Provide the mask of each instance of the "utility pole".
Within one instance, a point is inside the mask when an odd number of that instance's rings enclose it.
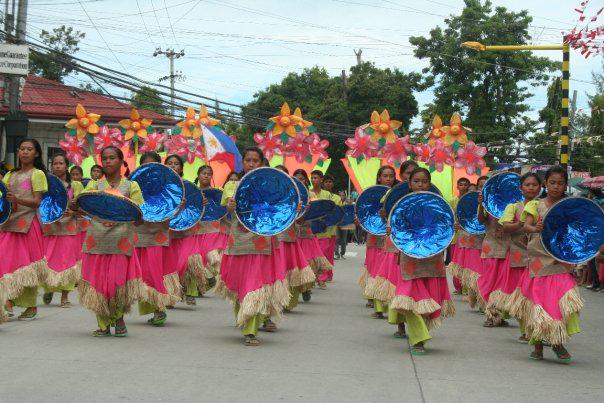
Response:
[[[342,81],[343,92],[342,96],[344,101],[346,105],[346,123],[349,127],[351,125],[350,124],[347,104],[348,106],[347,95],[347,88],[348,80],[345,69],[343,69],[341,73]]]
[[[362,63],[362,49],[357,50],[353,49],[354,52],[356,56],[357,60],[357,65],[361,65]]]
[[[26,43],[25,42],[28,0],[20,0],[18,6],[18,11],[16,29],[16,39],[15,43],[20,44]],[[13,76],[11,79],[10,90],[9,109],[10,113],[16,113],[20,108],[19,96],[20,78],[19,76]]]
[[[170,106],[171,116],[174,117],[175,113],[174,107],[175,87],[175,79],[184,77],[179,71],[175,73],[174,68],[174,60],[184,56],[184,49],[179,52],[175,52],[173,48],[169,48],[165,51],[163,51],[158,47],[155,51],[153,55],[155,58],[159,55],[165,55],[170,61],[170,75],[160,78],[159,81],[163,81],[169,79],[171,88],[170,92],[171,96],[171,102]]]
[[[570,122],[571,120],[570,129],[570,136],[569,143],[570,141],[569,154],[569,160],[574,148],[574,140],[577,134],[575,126],[576,122],[575,119],[576,113],[577,91],[578,90],[574,90],[570,105]],[[569,177],[572,171],[572,165],[569,165]]]

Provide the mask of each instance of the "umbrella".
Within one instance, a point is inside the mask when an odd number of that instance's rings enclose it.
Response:
[[[580,183],[580,186],[584,188],[600,188],[604,187],[604,176],[597,176],[599,177],[588,178],[584,180]]]

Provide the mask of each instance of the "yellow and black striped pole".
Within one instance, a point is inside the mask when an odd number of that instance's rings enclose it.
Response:
[[[562,49],[563,53],[562,72],[562,104],[560,126],[560,165],[566,169],[568,168],[569,158],[569,69],[570,47],[568,43],[564,43]]]

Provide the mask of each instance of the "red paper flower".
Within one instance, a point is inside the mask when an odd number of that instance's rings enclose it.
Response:
[[[102,150],[106,147],[111,146],[122,148],[124,144],[124,140],[121,131],[117,128],[109,128],[106,124],[100,128],[98,133],[94,137],[94,153],[100,154]]]
[[[410,138],[408,134],[406,136],[398,138],[393,142],[386,144],[382,149],[382,154],[386,159],[389,164],[393,164],[396,162],[401,162],[407,160],[407,154],[412,151],[413,147],[410,143]]]
[[[427,165],[434,166],[438,172],[443,171],[445,164],[452,166],[455,164],[454,158],[453,151],[451,146],[446,146],[442,140],[437,140],[434,145],[431,149],[431,155]]]
[[[258,146],[263,152],[265,157],[270,161],[274,155],[283,155],[284,148],[285,148],[281,140],[280,136],[273,136],[272,133],[267,131],[264,135],[260,133],[254,133],[254,140],[258,145]]]
[[[356,157],[354,158],[362,157],[365,159],[370,159],[376,155],[379,147],[377,143],[371,140],[371,137],[366,134],[363,129],[359,127],[355,132],[355,137],[347,139],[345,142],[349,149],[346,153],[347,156]]]
[[[302,163],[307,157],[311,155],[310,144],[305,141],[306,137],[302,131],[296,133],[295,137],[291,137],[286,144],[285,149],[285,156],[294,156],[297,162]]]
[[[413,150],[416,155],[416,161],[424,162],[427,163],[430,159],[432,151],[432,147],[430,145],[426,144],[417,144],[413,146]]]
[[[81,165],[83,161],[88,155],[87,150],[86,152],[87,142],[85,138],[80,140],[78,137],[65,134],[64,140],[59,141],[59,145],[61,149],[65,152],[67,159],[77,165]]]
[[[157,152],[161,147],[164,142],[166,136],[162,133],[156,132],[148,133],[147,138],[143,140],[143,145],[139,149],[139,153],[141,154],[148,151]]]
[[[315,155],[319,157],[319,159],[325,160],[329,158],[326,149],[329,145],[329,140],[322,140],[316,133],[312,133],[306,137],[306,141],[309,145],[311,155]]]
[[[469,141],[463,148],[458,149],[457,154],[457,159],[455,162],[455,168],[463,168],[465,167],[467,174],[471,175],[476,173],[477,169],[481,170],[486,167],[486,161],[482,158],[486,155],[487,151],[486,147],[481,147],[476,145],[473,141]]]

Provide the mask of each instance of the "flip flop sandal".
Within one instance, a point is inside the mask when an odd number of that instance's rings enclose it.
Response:
[[[53,297],[53,293],[44,293],[42,299],[45,305],[49,305],[52,301]]]
[[[186,305],[195,306],[196,304],[195,298],[190,296],[187,296],[186,299]]]
[[[165,323],[167,319],[167,315],[165,313],[161,313],[157,318],[153,318],[152,323],[153,326],[160,327],[164,326]]]
[[[274,322],[273,322],[269,320],[262,325],[261,330],[267,332],[275,332],[277,331],[277,327]]]
[[[29,321],[34,320],[37,314],[37,311],[32,311],[26,310],[20,315],[19,315],[17,319],[23,321]]]
[[[71,308],[72,306],[71,302],[69,301],[63,301],[65,302],[61,302],[60,307],[63,308]]]
[[[543,360],[543,353],[542,351],[540,352],[533,351],[529,356],[530,359],[535,360]]]
[[[374,308],[374,303],[370,301],[368,301],[365,306],[367,308]]]
[[[153,324],[153,323],[155,319],[153,316],[152,318],[148,319],[147,322],[149,324]]]
[[[529,343],[529,339],[524,335],[520,336],[517,340],[518,343],[527,344]]]
[[[571,362],[571,356],[566,349],[562,346],[557,346],[559,347],[552,347],[553,352],[556,354],[557,358],[560,362],[567,363]]]
[[[371,318],[378,319],[384,319],[384,317],[383,313],[377,312],[376,312],[371,315]]]
[[[114,337],[126,337],[128,334],[127,328],[124,324],[124,326],[117,326],[116,324],[115,329]]]
[[[416,346],[418,345],[410,347],[410,351],[411,355],[416,356],[422,356],[426,354],[426,352],[424,346]]]
[[[259,346],[260,344],[260,340],[259,340],[254,336],[245,336],[244,343],[245,346]]]
[[[406,333],[398,331],[393,334],[394,339],[395,338],[400,339],[406,339],[407,337]]]
[[[92,336],[95,337],[106,337],[111,336],[110,330],[109,328],[105,330],[99,329],[98,329],[92,332]]]

